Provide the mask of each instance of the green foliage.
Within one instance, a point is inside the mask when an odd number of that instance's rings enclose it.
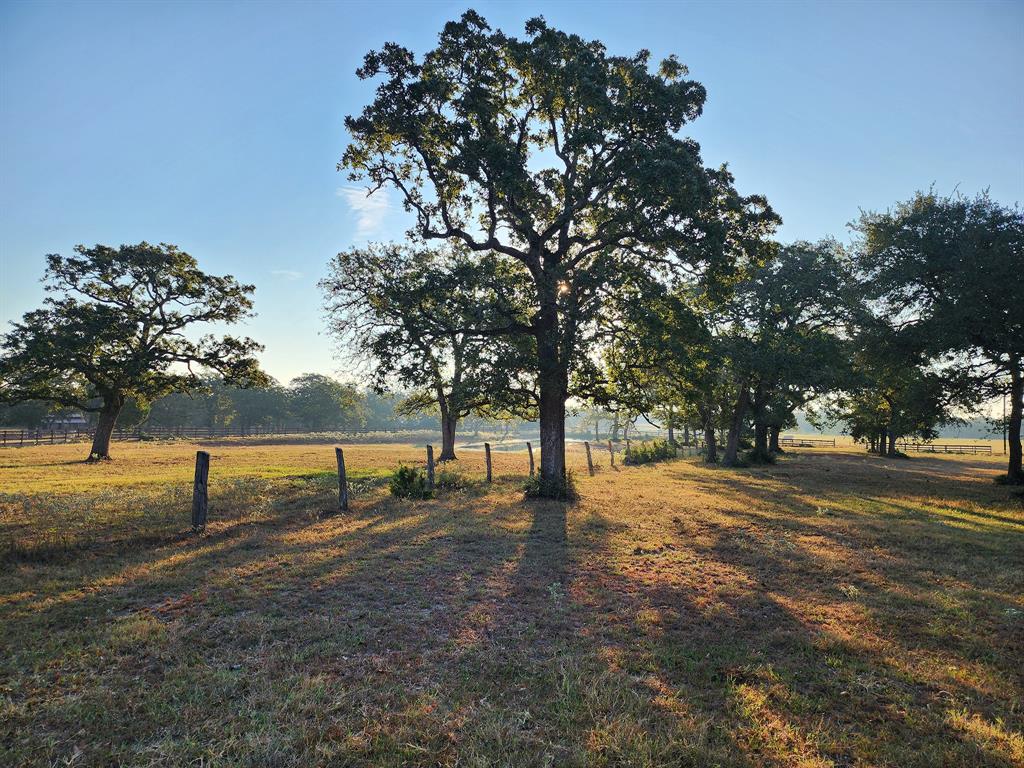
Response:
[[[396,42],[367,54],[358,76],[378,81],[373,101],[345,123],[352,138],[340,164],[353,180],[394,189],[416,220],[411,233],[420,238],[461,242],[478,259],[494,259],[504,270],[493,284],[493,312],[484,308],[475,329],[489,336],[528,337],[533,355],[505,365],[508,374],[534,381],[547,407],[541,409],[542,467],[552,478],[564,472],[564,410],[568,396],[587,396],[602,378],[590,353],[600,340],[596,325],[609,299],[633,278],[688,270],[727,275],[747,240],[756,240],[779,221],[762,196],[739,196],[726,168],[704,168],[697,143],[680,135],[684,125],[701,114],[706,93],[674,56],[654,66],[646,49],[631,56],[611,56],[603,44],[555,29],[538,17],[527,22],[523,40],[492,29],[478,13],[469,11],[445,26],[436,47],[420,58]]]
[[[361,395],[352,385],[343,384],[328,376],[308,372],[291,381],[287,394],[288,411],[307,428],[314,431],[342,428],[348,430],[360,429],[366,423],[366,416]]]
[[[0,404],[0,426],[4,426],[34,429],[40,427],[52,413],[52,404],[39,400],[29,400],[11,405]]]
[[[744,452],[742,462],[745,465],[768,464],[775,464],[777,460],[775,453],[768,451],[764,451],[757,448],[753,448],[745,453]]]
[[[675,457],[675,449],[667,441],[658,439],[647,441],[633,442],[625,453],[624,463],[628,465],[639,465],[669,459]]]
[[[864,212],[854,228],[861,236],[857,245],[859,274],[865,293],[891,325],[896,326],[933,369],[940,369],[950,400],[959,399],[961,407],[976,405],[1003,395],[1009,398],[1009,476],[1024,479],[1020,431],[1024,406],[1024,210],[998,204],[985,193],[970,198],[958,194],[942,198],[933,191],[923,192],[883,213]]]
[[[469,482],[458,470],[445,468],[439,470],[435,476],[435,487],[444,490],[457,490],[462,489],[468,486]]]
[[[46,296],[43,308],[28,313],[3,337],[0,370],[5,401],[39,399],[89,410],[100,410],[95,397],[134,397],[143,404],[169,392],[202,386],[198,373],[182,365],[214,370],[235,381],[263,381],[253,354],[262,348],[249,338],[203,336],[199,338],[181,332],[201,323],[235,323],[252,315],[251,285],[240,284],[232,276],[218,277],[202,272],[194,258],[172,245],[143,243],[117,248],[76,246],[76,256],[47,255]]]
[[[267,381],[254,356],[261,347],[253,339],[196,334],[196,327],[209,323],[235,323],[252,315],[252,285],[239,284],[232,276],[220,277],[201,272],[195,259],[174,245],[141,243],[136,245],[75,247],[75,256],[48,255],[45,285],[48,295],[42,308],[26,313],[0,341],[0,399],[10,403],[38,399],[100,413],[91,457],[108,458],[110,435],[128,398],[144,409],[155,399],[174,391],[191,391],[203,388],[202,371],[214,371],[235,384],[259,385]]]
[[[419,467],[402,465],[395,471],[390,480],[389,485],[390,492],[393,496],[401,498],[428,499],[433,497],[434,491],[430,487],[426,470]]]
[[[534,474],[527,479],[523,486],[524,496],[529,499],[551,499],[563,501],[574,501],[579,498],[574,471],[566,470],[564,477],[559,477],[553,480],[549,480],[540,473]]]
[[[454,246],[442,249],[414,249],[393,245],[372,245],[339,253],[330,268],[330,276],[319,284],[327,299],[326,309],[332,333],[343,343],[350,357],[372,364],[372,386],[379,392],[401,390],[411,393],[395,408],[402,416],[432,411],[457,421],[472,414],[482,416],[495,413],[532,417],[534,400],[530,383],[517,380],[510,372],[531,366],[531,348],[517,337],[481,335],[482,331],[508,323],[508,318],[520,315],[526,323],[525,311],[511,302],[527,290],[521,274],[493,255],[474,256],[464,247]]]

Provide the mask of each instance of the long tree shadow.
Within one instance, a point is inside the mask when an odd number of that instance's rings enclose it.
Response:
[[[87,762],[120,763],[175,731],[195,734],[173,752],[179,763],[199,760],[204,739],[223,744],[223,760],[244,762],[243,741],[224,741],[223,727],[272,741],[278,763],[335,762],[354,765],[455,763],[468,755],[501,755],[509,765],[645,764],[649,765],[934,764],[1006,764],[1003,752],[957,730],[947,713],[956,706],[1013,725],[1020,658],[1010,618],[989,624],[1004,606],[1017,564],[1000,531],[948,526],[907,502],[898,534],[868,511],[842,504],[837,492],[824,513],[811,498],[834,485],[818,465],[793,463],[759,473],[728,473],[670,465],[646,473],[651,482],[670,482],[703,498],[627,509],[586,495],[579,505],[523,504],[509,484],[421,503],[398,502],[379,494],[334,518],[284,517],[272,525],[238,526],[208,537],[68,567],[49,603],[37,606],[20,597],[6,603],[4,679],[15,679],[10,728],[31,732],[36,754],[51,761],[73,753],[76,741],[92,746]],[[202,692],[204,706],[180,706],[185,685]],[[941,670],[952,664],[992,674],[971,679]],[[141,716],[147,710],[172,713],[169,722]],[[108,707],[107,691],[116,691],[122,706]],[[961,620],[981,631],[959,636]],[[615,477],[628,483],[632,469]]]

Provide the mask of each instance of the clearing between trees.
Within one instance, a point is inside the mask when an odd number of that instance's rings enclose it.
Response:
[[[791,451],[775,465],[742,470],[706,466],[694,457],[614,470],[600,450],[596,477],[587,477],[582,449],[568,451],[582,497],[574,504],[522,501],[525,454],[495,451],[495,483],[484,484],[482,452],[460,451],[458,488],[421,502],[391,498],[385,480],[399,462],[420,462],[421,448],[391,445],[345,446],[353,494],[349,513],[325,515],[338,499],[329,445],[225,442],[201,446],[211,452],[210,523],[201,537],[187,533],[194,443],[125,445],[114,463],[81,464],[81,446],[45,446],[2,453],[0,505],[0,765],[458,765],[579,766],[792,765],[1007,766],[1024,764],[1024,503],[1019,490],[991,482],[1004,469],[1001,456],[882,458],[854,449]]]

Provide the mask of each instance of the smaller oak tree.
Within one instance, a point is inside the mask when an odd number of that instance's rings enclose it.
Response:
[[[505,261],[493,255],[473,258],[463,247],[414,250],[393,245],[372,245],[339,253],[328,276],[323,282],[329,326],[349,357],[373,365],[373,387],[379,393],[400,388],[410,394],[397,408],[404,415],[438,409],[442,431],[441,461],[456,459],[454,444],[458,421],[471,415],[502,418],[531,417],[536,400],[531,379],[520,372],[532,362],[532,348],[525,339],[491,331],[506,326],[523,314],[513,298],[524,289],[515,290],[516,280]]]
[[[239,284],[233,277],[204,274],[192,256],[173,245],[141,243],[136,245],[75,247],[75,256],[48,255],[44,281],[48,295],[42,308],[26,313],[0,341],[0,401],[42,400],[99,413],[89,460],[109,458],[109,443],[119,415],[129,397],[142,407],[171,392],[202,389],[202,371],[216,371],[232,384],[260,384],[265,379],[253,354],[262,348],[250,338],[188,334],[194,326],[206,323],[234,323],[252,315],[252,285]]]

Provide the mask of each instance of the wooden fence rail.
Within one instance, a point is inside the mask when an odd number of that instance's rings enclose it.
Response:
[[[991,444],[947,444],[898,442],[896,446],[898,450],[905,452],[940,453],[976,455],[974,454],[992,454],[992,448]]]
[[[836,443],[834,438],[807,438],[791,436],[782,436],[780,439],[780,445],[794,447],[835,447]]]

